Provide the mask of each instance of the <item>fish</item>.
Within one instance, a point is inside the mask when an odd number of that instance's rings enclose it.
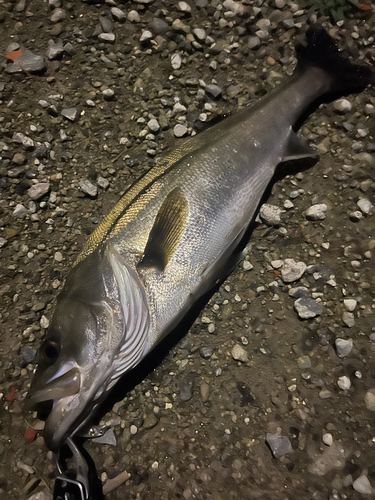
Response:
[[[373,69],[355,64],[341,54],[334,40],[319,25],[307,29],[305,42],[297,48],[298,62],[295,73],[268,95],[182,143],[127,189],[119,201],[88,239],[68,275],[64,287],[58,296],[48,331],[39,351],[39,362],[27,396],[27,408],[34,408],[49,401],[51,407],[46,419],[44,437],[47,447],[54,451],[59,450],[66,440],[77,434],[91,419],[118,380],[133,369],[163,339],[177,326],[197,301],[228,275],[243,256],[242,243],[264,193],[280,164],[287,161],[316,157],[316,152],[301,141],[295,131],[298,123],[314,103],[337,96],[361,91],[375,81]]]

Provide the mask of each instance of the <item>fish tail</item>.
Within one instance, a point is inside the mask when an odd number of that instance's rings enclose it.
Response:
[[[351,63],[347,57],[341,53],[336,43],[322,27],[318,26],[311,26],[306,33],[306,43],[297,48],[298,62],[297,70],[304,71],[308,68],[313,66],[322,69],[330,78],[330,84],[329,93],[337,93],[344,95],[361,91],[369,85],[375,83],[375,72],[369,67],[359,65]]]

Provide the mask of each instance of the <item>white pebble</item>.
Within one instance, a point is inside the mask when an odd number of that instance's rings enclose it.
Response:
[[[324,433],[322,437],[322,441],[325,445],[330,446],[332,446],[333,442],[333,438],[331,433]]]
[[[350,381],[349,377],[345,376],[340,376],[337,383],[339,387],[339,388],[345,391],[350,389],[351,385],[351,381]]]

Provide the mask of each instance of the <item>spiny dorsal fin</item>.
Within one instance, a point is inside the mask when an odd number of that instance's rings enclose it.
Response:
[[[163,271],[176,249],[186,224],[188,212],[188,203],[186,198],[179,187],[175,187],[168,195],[161,206],[157,215],[146,245],[143,256],[137,267],[153,267]]]
[[[316,158],[319,154],[307,145],[301,142],[301,141],[295,132],[291,129],[288,142],[287,144],[285,153],[282,159],[283,162],[302,159],[305,158]]]

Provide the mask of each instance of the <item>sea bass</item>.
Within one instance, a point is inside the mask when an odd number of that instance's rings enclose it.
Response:
[[[306,43],[298,49],[299,63],[293,77],[252,107],[247,107],[185,142],[131,186],[90,237],[76,261],[58,298],[49,329],[39,353],[39,364],[28,395],[28,406],[32,407],[42,402],[52,401],[52,408],[46,421],[44,435],[47,446],[54,451],[86,424],[117,380],[134,367],[177,325],[195,302],[229,272],[241,256],[238,249],[262,197],[280,162],[314,156],[315,152],[300,142],[293,127],[312,103],[331,93],[344,94],[362,90],[375,80],[374,74],[369,68],[352,64],[340,54],[335,43],[322,28],[314,27],[307,30]]]

